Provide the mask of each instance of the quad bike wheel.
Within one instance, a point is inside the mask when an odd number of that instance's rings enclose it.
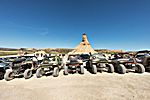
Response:
[[[4,72],[0,72],[0,79],[1,81],[4,77]]]
[[[7,68],[5,75],[4,73],[4,78],[6,81],[10,81],[10,80],[14,79],[14,74],[12,70],[8,69]]]
[[[97,69],[96,65],[93,65],[92,68],[92,72],[93,74],[97,74]]]
[[[114,66],[111,64],[106,64],[106,66],[108,69],[108,73],[113,73],[114,71]]]
[[[118,72],[121,74],[125,74],[126,72],[126,68],[123,64],[119,64],[118,67]]]
[[[53,77],[58,77],[59,75],[59,68],[57,67],[55,67],[53,73]]]
[[[137,73],[144,73],[145,71],[145,67],[141,64],[137,63],[139,64],[136,64],[135,71]]]
[[[26,69],[24,73],[24,78],[27,79],[31,78],[32,76],[32,70],[30,69]]]
[[[37,78],[41,78],[42,77],[44,73],[44,69],[42,68],[38,68],[36,72],[36,76]]]
[[[84,66],[82,64],[80,67],[80,74],[84,74]]]
[[[92,65],[92,61],[87,61],[86,64],[86,66],[85,66],[88,71],[90,69]]]

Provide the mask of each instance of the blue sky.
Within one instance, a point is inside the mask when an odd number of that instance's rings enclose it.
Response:
[[[82,33],[86,33],[91,44],[93,48],[98,49],[116,49],[131,50],[129,51],[135,50],[150,49],[150,0],[0,0],[0,47],[4,47],[19,48],[23,47],[34,48],[74,48],[81,41],[81,37]]]

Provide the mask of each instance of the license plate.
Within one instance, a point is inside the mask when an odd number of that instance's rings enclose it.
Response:
[[[44,68],[44,70],[51,70],[48,68]]]
[[[131,65],[135,67],[137,65],[133,64]]]
[[[72,66],[72,68],[76,68],[76,66]]]

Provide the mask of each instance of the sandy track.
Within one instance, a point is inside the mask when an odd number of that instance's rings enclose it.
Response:
[[[139,74],[133,73],[128,73],[124,75],[121,75],[116,73],[110,74],[112,73],[99,73],[95,75],[90,73],[86,71],[84,75],[76,74],[69,74],[68,76],[64,76],[62,70],[59,77],[45,76],[41,78],[37,79],[34,75],[31,79],[26,80],[22,78],[18,79],[15,79],[11,81],[7,82],[4,80],[0,81],[0,100],[111,100],[149,100],[150,98],[150,73]]]

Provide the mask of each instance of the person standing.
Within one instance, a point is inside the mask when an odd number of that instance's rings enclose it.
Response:
[[[62,66],[66,66],[66,63],[68,59],[68,54],[65,54],[62,58]]]

